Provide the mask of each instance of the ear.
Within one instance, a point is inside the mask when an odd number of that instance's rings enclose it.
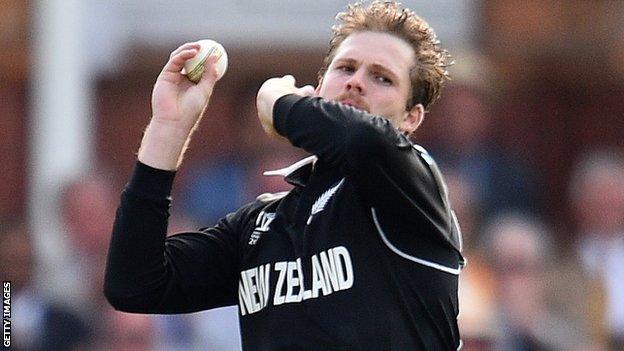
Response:
[[[406,111],[401,122],[399,126],[399,130],[407,133],[408,135],[414,132],[420,125],[424,119],[425,114],[425,110],[423,104],[417,104],[408,111]]]
[[[321,77],[318,79],[318,83],[316,87],[314,92],[314,96],[319,96],[320,90],[322,86],[323,81],[323,77]]]

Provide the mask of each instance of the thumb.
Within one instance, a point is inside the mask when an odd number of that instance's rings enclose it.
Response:
[[[303,87],[297,89],[296,94],[303,96],[310,96],[314,95],[315,89],[312,85],[307,85]]]

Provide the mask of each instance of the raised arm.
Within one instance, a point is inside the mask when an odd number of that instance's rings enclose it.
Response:
[[[198,43],[188,43],[181,46],[171,53],[170,57],[157,79],[152,94],[152,117],[143,137],[138,155],[138,160],[145,164],[158,169],[169,170],[176,170],[182,161],[183,155],[192,135],[202,116],[212,94],[217,77],[215,57],[208,57],[206,64],[206,69],[200,81],[196,84],[190,81],[186,76],[181,73],[185,61],[193,57],[198,53],[199,47]]]
[[[388,119],[318,97],[307,97],[294,87],[294,81],[279,77],[277,81],[266,81],[258,95],[258,112],[265,131],[286,139],[292,144],[318,156],[320,160],[340,169],[345,176],[349,176],[361,187],[363,197],[380,213],[389,213],[412,223],[415,228],[427,228],[421,232],[433,234],[432,239],[441,239],[458,251],[461,245],[460,233],[449,203],[446,188],[436,164],[425,150],[412,144],[403,133],[396,129]]]
[[[166,237],[170,202],[170,193],[175,173],[181,162],[186,146],[208,103],[216,81],[215,61],[211,59],[207,62],[206,71],[197,85],[191,82],[181,73],[184,62],[198,53],[199,45],[188,42],[172,52],[169,59],[158,77],[153,90],[152,101],[153,116],[145,132],[132,178],[124,190],[116,216],[107,263],[104,291],[108,300],[115,308],[130,312],[155,313],[180,313],[236,303],[237,245],[237,218],[235,214],[225,217],[217,226],[205,230]]]

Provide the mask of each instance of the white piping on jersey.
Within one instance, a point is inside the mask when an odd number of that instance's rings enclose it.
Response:
[[[417,144],[412,144],[413,148],[420,152],[421,155],[426,162],[431,166],[435,165],[435,161],[433,159],[429,154],[428,151],[421,146]]]
[[[427,162],[432,172],[435,181],[438,186],[438,191],[447,210],[447,214],[451,219],[451,228],[447,228],[451,231],[453,230],[453,226],[456,228],[458,236],[459,246],[460,253],[463,249],[463,241],[461,229],[458,222],[455,212],[451,209],[450,200],[448,194],[448,190],[446,185],[444,181],[442,181],[440,172],[435,162],[426,149],[421,146],[417,144],[412,144],[413,148],[419,152],[421,157]],[[465,260],[464,263],[462,267],[465,266]]]
[[[268,176],[283,176],[283,177],[287,176],[299,168],[303,166],[316,161],[318,157],[312,155],[297,162],[287,167],[281,169],[268,171],[263,172],[263,175]]]
[[[380,225],[376,212],[375,208],[371,206],[371,211],[374,222],[379,233],[383,241],[386,245],[391,250],[398,255],[404,258],[419,264],[442,271],[448,273],[455,275],[459,275],[461,270],[461,266],[456,269],[452,268],[433,262],[412,256],[405,253],[400,250],[391,243],[388,239]]]
[[[458,220],[456,214],[454,210],[451,210],[450,213],[452,218],[453,224],[456,228],[458,233],[459,243],[459,250],[460,252],[463,251],[463,240],[462,235],[461,228],[459,225]]]

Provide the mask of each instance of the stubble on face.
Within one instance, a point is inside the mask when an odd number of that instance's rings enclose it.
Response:
[[[402,39],[390,33],[364,31],[354,33],[345,39],[337,49],[334,57],[317,88],[316,94],[329,100],[341,102],[373,114],[389,118],[397,128],[408,112],[406,108],[411,88],[410,73],[415,57],[412,47]],[[391,79],[391,84],[381,84],[386,79]],[[349,73],[341,71],[345,64]],[[355,89],[350,83],[358,84],[359,89]],[[358,76],[350,81],[353,74]]]

